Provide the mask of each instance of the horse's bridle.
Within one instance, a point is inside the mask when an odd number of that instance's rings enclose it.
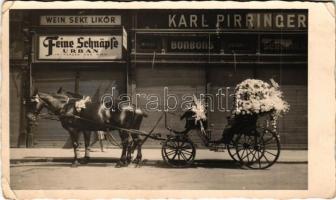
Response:
[[[55,115],[59,117],[62,116],[62,115],[64,111],[65,105],[68,105],[71,101],[72,100],[80,100],[77,98],[70,97],[66,95],[62,96],[66,99],[63,106],[60,110],[55,110],[50,107],[48,103],[39,96],[39,94],[36,94],[30,98],[30,102],[32,103],[43,104],[38,108],[35,107],[35,109],[30,111],[31,115],[32,113],[34,117],[35,118],[31,120],[35,121],[36,120],[38,115],[39,115],[41,110],[45,107],[46,108],[50,111]]]
[[[27,116],[31,121],[35,121],[37,120],[37,116],[41,113],[40,112],[46,104],[39,96],[38,94],[37,94],[33,96],[28,100],[27,99],[26,103],[28,106],[32,106],[29,109]],[[39,104],[43,104],[41,105],[38,107]]]

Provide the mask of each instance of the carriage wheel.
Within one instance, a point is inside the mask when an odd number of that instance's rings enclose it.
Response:
[[[192,142],[188,138],[182,137],[171,137],[164,141],[164,142],[162,146],[162,151],[161,151],[163,159],[168,165],[175,167],[185,167],[190,166],[193,162],[195,157],[196,151],[194,146]]]
[[[235,142],[237,138],[237,136],[235,133],[232,139],[226,146],[227,149],[230,156],[235,162],[239,162],[239,159],[238,154],[236,150],[236,144]]]
[[[240,161],[242,165],[246,166],[253,169],[265,169],[271,166],[276,162],[279,157],[280,153],[280,144],[278,136],[273,132],[265,129],[255,134],[242,134],[237,138],[236,143],[236,150]]]

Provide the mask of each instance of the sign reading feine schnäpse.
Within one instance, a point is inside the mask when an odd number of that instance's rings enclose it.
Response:
[[[40,19],[40,25],[55,26],[68,26],[77,25],[96,26],[112,26],[121,25],[121,16],[119,15],[95,15],[75,16],[63,16],[53,15],[50,15],[46,16],[41,16]]]
[[[50,36],[38,36],[39,48],[38,59],[43,60],[114,60],[122,58],[122,36],[108,35],[56,35]]]

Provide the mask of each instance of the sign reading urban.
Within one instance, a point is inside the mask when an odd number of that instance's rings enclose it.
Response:
[[[95,15],[75,16],[59,16],[57,15],[53,16],[50,15],[46,16],[41,16],[40,19],[40,25],[57,26],[63,25],[66,26],[76,25],[97,26],[110,26],[121,25],[121,16],[119,15]]]
[[[84,35],[80,36],[66,35],[54,35],[50,36],[39,36],[38,40],[39,42],[39,48],[38,59],[43,60],[113,60],[122,58],[122,36],[108,35]]]

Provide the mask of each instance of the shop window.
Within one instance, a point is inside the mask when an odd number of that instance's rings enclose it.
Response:
[[[162,44],[161,40],[162,40],[159,36],[151,35],[137,35],[137,42],[136,47],[137,53],[141,52],[143,53],[147,53],[160,52],[162,48]]]
[[[222,36],[222,45],[224,48],[224,53],[230,54],[233,53],[241,54],[246,53],[256,53],[257,51],[256,46],[257,48],[257,43],[258,39],[257,35],[253,34],[230,34]]]
[[[268,53],[299,54],[307,54],[307,34],[299,34],[295,35],[262,35],[260,43],[261,53]]]

